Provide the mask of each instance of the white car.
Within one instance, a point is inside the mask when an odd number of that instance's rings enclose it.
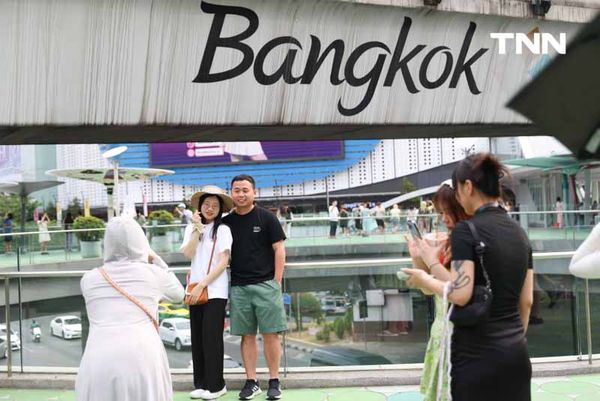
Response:
[[[21,343],[19,337],[19,336],[12,328],[11,331],[11,348],[13,351],[18,350],[21,348]],[[0,339],[6,342],[7,336],[6,324],[0,324]]]
[[[79,317],[72,315],[65,316],[60,316],[53,319],[50,323],[50,331],[51,335],[61,337],[65,339],[81,338],[82,327],[81,324],[81,320]]]
[[[191,331],[189,319],[183,318],[167,318],[162,321],[159,327],[159,334],[162,341],[166,344],[173,345],[178,352],[184,347],[191,347]]]
[[[242,365],[236,361],[230,356],[226,354],[224,354],[223,363],[224,361],[224,369],[240,368]],[[189,363],[188,368],[193,369],[193,360],[190,360]]]

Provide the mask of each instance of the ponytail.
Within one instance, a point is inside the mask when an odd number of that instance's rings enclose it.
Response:
[[[487,196],[496,198],[501,196],[501,186],[500,181],[504,176],[509,175],[507,167],[500,162],[496,157],[489,153],[478,153],[468,157],[461,161],[454,171],[452,177],[453,185],[456,189],[458,183],[463,183],[468,180],[472,182],[474,187]]]

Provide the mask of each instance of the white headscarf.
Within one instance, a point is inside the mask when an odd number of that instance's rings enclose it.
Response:
[[[106,230],[104,244],[104,262],[143,262],[148,263],[148,256],[150,251],[150,247],[147,239],[141,227],[132,217],[124,216],[120,216],[112,219],[108,224]]]

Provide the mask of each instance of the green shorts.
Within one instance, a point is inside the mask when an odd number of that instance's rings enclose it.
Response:
[[[258,329],[262,333],[279,333],[287,330],[287,320],[283,303],[281,288],[278,282],[273,279],[261,283],[242,286],[232,286],[230,294],[230,331],[232,335],[247,335],[256,334]]]

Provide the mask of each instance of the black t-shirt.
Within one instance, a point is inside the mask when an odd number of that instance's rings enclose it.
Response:
[[[237,286],[256,284],[273,279],[275,270],[273,244],[286,238],[280,223],[274,214],[256,205],[249,214],[242,215],[231,213],[222,220],[231,228],[233,239],[231,255],[231,286]]]
[[[533,268],[531,245],[525,232],[516,221],[510,218],[504,210],[497,207],[487,207],[477,212],[471,220],[474,224],[481,240],[486,244],[483,261],[491,282],[493,297],[490,320],[514,317],[518,310],[520,295],[528,269]],[[452,233],[452,260],[468,260],[475,261],[475,285],[485,285],[485,280],[474,249],[474,239],[466,222],[458,222]]]

